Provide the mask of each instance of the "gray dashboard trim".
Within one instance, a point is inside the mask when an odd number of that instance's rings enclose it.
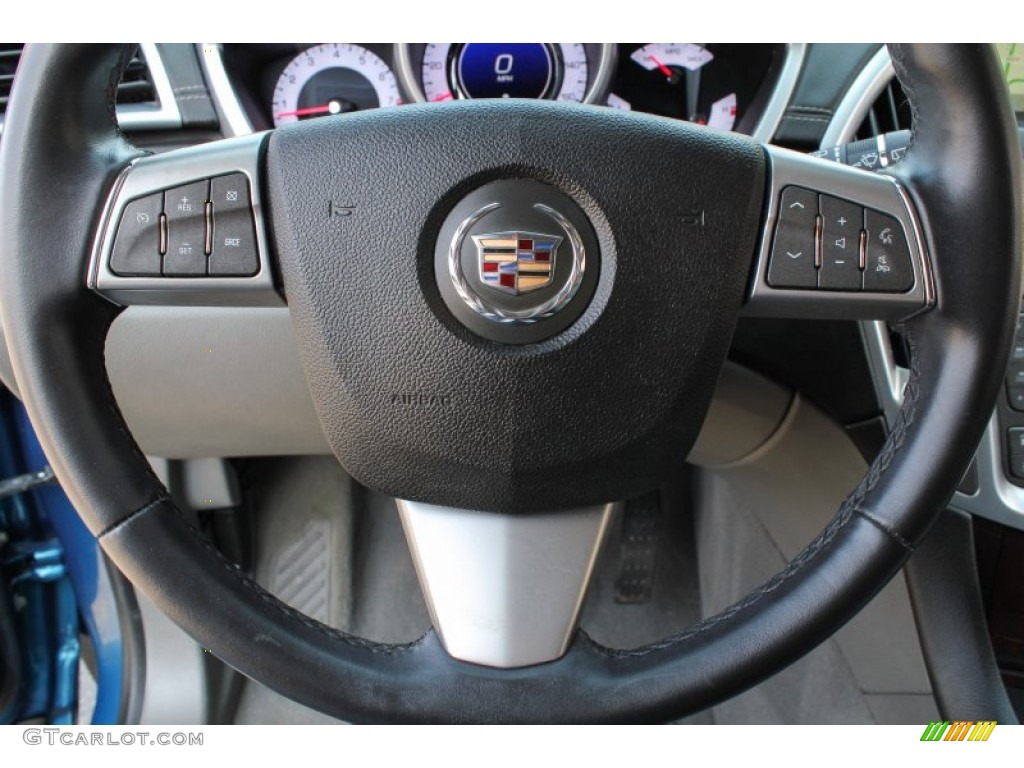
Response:
[[[114,395],[131,431],[146,455],[177,459],[232,456],[305,455],[330,454],[301,365],[287,308],[239,308],[130,306],[114,320],[105,344],[106,368]],[[687,461],[705,467],[731,466],[755,453],[781,425],[794,393],[737,364],[726,363],[700,434]]]
[[[225,456],[328,454],[330,450],[319,423],[298,355],[288,308],[240,308],[132,306],[120,313],[109,329],[105,349],[107,373],[119,407],[135,439],[146,454],[168,458],[195,458]]]

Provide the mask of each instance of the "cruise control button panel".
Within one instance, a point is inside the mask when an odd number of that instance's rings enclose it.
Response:
[[[914,287],[914,274],[907,236],[901,224],[891,216],[840,198],[796,186],[787,186],[781,190],[778,215],[767,273],[768,284],[773,288],[804,289],[850,292],[904,293]]]
[[[121,306],[282,307],[286,301],[272,269],[263,212],[263,191],[260,184],[261,160],[270,133],[260,132],[139,157],[118,175],[85,277],[87,286],[111,302]]]
[[[117,225],[109,265],[112,274],[123,277],[249,277],[257,274],[260,267],[249,181],[245,173],[231,173],[175,186],[131,200],[125,205]]]

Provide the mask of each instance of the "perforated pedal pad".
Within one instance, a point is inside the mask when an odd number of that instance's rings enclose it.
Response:
[[[622,604],[646,603],[651,597],[655,564],[661,530],[661,507],[659,493],[653,492],[627,502],[623,515],[619,560],[619,569],[615,584],[614,602]]]

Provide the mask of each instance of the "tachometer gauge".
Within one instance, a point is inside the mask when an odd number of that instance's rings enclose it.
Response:
[[[586,50],[583,44],[497,43],[474,43],[454,44],[426,44],[423,55],[421,81],[426,100],[438,102],[458,98],[539,98],[581,102],[586,99],[590,74]]]
[[[272,101],[273,119],[276,126],[305,119],[400,104],[401,100],[397,81],[389,66],[375,53],[355,44],[329,43],[306,49],[285,66],[274,88]]]

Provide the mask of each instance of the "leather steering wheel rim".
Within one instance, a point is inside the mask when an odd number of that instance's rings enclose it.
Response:
[[[2,317],[15,373],[34,426],[61,483],[102,547],[129,579],[190,634],[228,664],[302,704],[354,721],[443,722],[494,721],[662,721],[702,709],[750,687],[806,653],[852,617],[896,573],[946,505],[986,426],[1001,384],[1021,297],[1020,154],[1017,134],[995,54],[985,45],[893,45],[892,58],[913,110],[915,137],[904,161],[892,170],[915,202],[935,272],[936,306],[903,323],[912,368],[903,407],[878,458],[828,526],[781,573],[724,612],[661,642],[627,652],[601,648],[580,631],[566,656],[556,662],[514,670],[489,669],[457,661],[446,655],[433,631],[410,645],[379,645],[327,627],[282,604],[240,572],[189,524],[152,472],[117,410],[104,365],[105,333],[118,309],[86,288],[86,273],[99,220],[116,176],[138,153],[117,129],[112,105],[127,51],[119,46],[28,46],[22,60],[0,150],[0,229],[3,239]]]

